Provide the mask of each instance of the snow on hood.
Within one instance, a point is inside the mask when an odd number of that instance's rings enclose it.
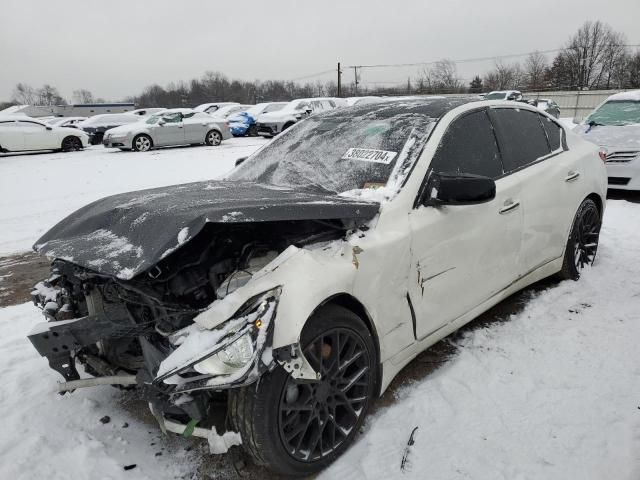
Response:
[[[629,91],[618,93],[608,97],[607,101],[624,101],[622,100],[631,101],[640,101],[640,90],[632,90],[634,91]]]
[[[36,242],[34,249],[50,258],[60,258],[100,273],[127,280],[150,268],[195,237],[208,223],[233,224],[254,222],[292,221],[310,219],[355,219],[367,221],[375,217],[380,207],[379,203],[360,199],[355,199],[248,182],[232,181],[210,181],[171,186],[116,195],[96,201],[75,212],[57,224]]]
[[[581,124],[574,128],[574,132],[578,134],[583,138],[599,146],[604,146],[610,148],[623,149],[635,149],[640,150],[640,124],[613,126],[592,126]]]

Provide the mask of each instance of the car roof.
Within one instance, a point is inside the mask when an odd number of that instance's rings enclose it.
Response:
[[[172,113],[203,113],[190,108],[174,108],[172,109],[166,109],[162,111],[154,113],[153,115],[165,114]]]
[[[414,114],[423,115],[435,119],[440,118],[449,111],[459,106],[474,102],[482,102],[488,104],[496,104],[496,102],[483,102],[481,99],[473,97],[449,97],[445,98],[436,98],[414,99],[393,100],[377,103],[371,103],[363,105],[356,105],[347,109],[337,109],[326,113],[320,114],[324,117],[330,117],[335,118],[366,115],[376,118],[389,118],[397,115],[408,114]]]
[[[39,123],[44,123],[44,122],[36,118],[31,117],[24,115],[10,114],[12,115],[1,115],[0,117],[0,121],[2,122],[13,121],[31,121]]]

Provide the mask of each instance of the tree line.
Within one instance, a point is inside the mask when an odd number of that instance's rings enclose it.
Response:
[[[632,50],[627,44],[626,36],[602,21],[587,21],[568,40],[550,61],[542,52],[532,52],[521,62],[506,62],[498,58],[484,75],[477,75],[468,83],[459,76],[455,62],[448,59],[442,59],[425,68],[413,79],[409,78],[405,85],[383,88],[346,83],[342,85],[341,96],[458,93],[479,93],[494,90],[514,89],[528,91],[640,88],[640,49]],[[172,82],[165,87],[155,84],[148,86],[138,95],[122,99],[143,107],[188,107],[211,101],[233,101],[250,104],[266,101],[284,101],[296,98],[327,96],[338,96],[337,81],[321,81],[301,83],[281,80],[257,81],[230,79],[220,72],[206,72],[202,77],[186,81]],[[67,103],[56,88],[46,84],[39,89],[20,82],[15,87],[11,101],[15,104],[46,105],[59,105]],[[73,92],[72,103],[101,103],[103,99],[94,97],[90,90],[80,89]]]

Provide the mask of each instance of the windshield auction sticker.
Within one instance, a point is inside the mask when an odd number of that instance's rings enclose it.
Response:
[[[389,164],[394,159],[397,154],[397,152],[370,149],[356,148],[349,148],[346,153],[342,156],[341,160],[355,160],[372,162],[376,163]]]

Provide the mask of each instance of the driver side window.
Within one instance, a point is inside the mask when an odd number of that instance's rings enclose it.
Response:
[[[503,169],[500,154],[491,123],[485,110],[470,113],[453,121],[445,133],[431,162],[431,169],[438,173],[463,173],[480,175],[495,179],[503,174]]]

